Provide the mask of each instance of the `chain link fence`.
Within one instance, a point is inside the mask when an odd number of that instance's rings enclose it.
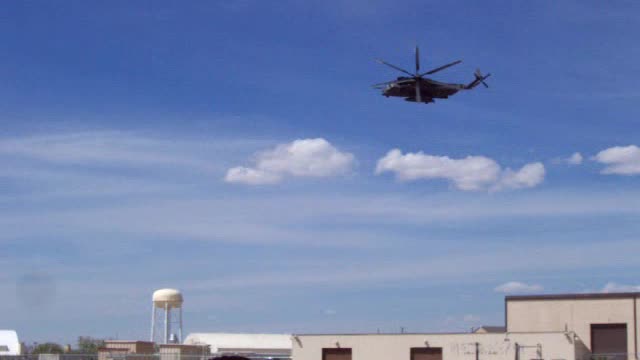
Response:
[[[289,354],[261,354],[253,353],[249,354],[237,353],[217,353],[199,354],[201,355],[170,353],[142,354],[131,354],[114,352],[112,353],[90,354],[38,354],[16,355],[0,355],[0,360],[213,360],[217,358],[220,360],[241,360],[245,359],[252,360],[292,360]]]

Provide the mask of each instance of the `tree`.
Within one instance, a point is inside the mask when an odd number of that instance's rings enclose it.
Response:
[[[79,336],[77,342],[78,348],[76,352],[82,354],[97,354],[99,348],[104,346],[104,340],[100,339],[96,339],[91,337],[85,336]]]
[[[61,354],[64,352],[62,346],[56,343],[49,342],[36,345],[32,351],[32,354]]]

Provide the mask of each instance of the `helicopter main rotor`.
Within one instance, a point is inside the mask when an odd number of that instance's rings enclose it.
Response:
[[[384,85],[399,84],[415,81],[416,102],[422,102],[421,89],[421,83],[424,79],[423,76],[433,74],[437,72],[441,71],[447,68],[458,64],[462,62],[462,60],[458,60],[453,62],[433,69],[423,73],[420,73],[420,67],[419,48],[420,47],[416,46],[415,51],[415,73],[412,73],[406,70],[395,65],[389,63],[380,59],[376,59],[377,62],[388,66],[396,70],[406,74],[411,77],[407,79],[401,79],[373,85],[375,87]]]

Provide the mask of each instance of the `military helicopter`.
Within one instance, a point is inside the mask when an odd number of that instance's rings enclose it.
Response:
[[[399,77],[395,80],[373,85],[374,88],[381,89],[384,96],[401,97],[405,98],[405,101],[421,103],[433,103],[435,98],[445,99],[461,90],[471,90],[481,83],[487,88],[489,88],[485,81],[491,74],[483,75],[478,68],[474,74],[475,78],[471,83],[464,84],[445,83],[422,77],[433,74],[462,62],[462,60],[458,60],[420,74],[420,68],[419,49],[416,45],[415,52],[415,61],[416,69],[415,74],[399,67],[379,59],[375,61],[395,69],[408,75]]]

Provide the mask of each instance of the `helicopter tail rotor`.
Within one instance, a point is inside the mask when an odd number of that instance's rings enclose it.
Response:
[[[474,88],[481,83],[485,88],[489,87],[487,83],[483,80],[486,80],[492,74],[488,73],[487,75],[483,75],[480,71],[480,69],[476,69],[475,73],[474,71],[475,80],[466,86],[467,89],[472,89]]]

